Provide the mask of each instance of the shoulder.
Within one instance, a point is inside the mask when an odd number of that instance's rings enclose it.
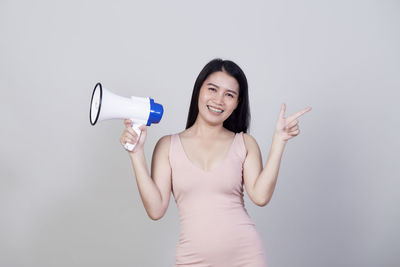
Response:
[[[256,139],[254,137],[247,133],[243,133],[243,138],[247,148],[247,145],[251,146],[252,145],[258,145]]]
[[[162,137],[158,140],[157,144],[165,145],[170,143],[171,137],[173,135],[166,135]]]
[[[247,133],[243,133],[243,138],[247,152],[258,150],[259,150],[259,147],[257,142],[255,138],[249,134]]]
[[[165,135],[158,140],[154,149],[154,152],[160,153],[158,152],[165,153],[169,154],[168,153],[170,147],[171,139],[171,135]]]

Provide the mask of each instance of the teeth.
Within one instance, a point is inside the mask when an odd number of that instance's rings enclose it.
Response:
[[[218,113],[222,113],[224,111],[222,110],[213,108],[209,106],[207,106],[208,108],[209,109],[214,112]]]

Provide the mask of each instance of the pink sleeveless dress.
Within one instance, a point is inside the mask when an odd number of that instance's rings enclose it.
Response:
[[[242,176],[243,164],[246,154],[246,150],[243,138],[243,133],[237,133],[225,158],[212,171],[206,171],[193,164],[186,155],[178,134],[171,135],[171,143],[169,157],[172,170],[172,191],[179,211],[180,223],[180,237],[176,249],[176,267],[188,266],[203,267],[267,267],[265,254],[261,239],[244,206],[243,193],[243,180]]]

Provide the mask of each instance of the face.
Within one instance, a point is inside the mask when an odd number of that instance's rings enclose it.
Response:
[[[229,117],[236,108],[238,104],[239,94],[239,85],[236,79],[223,71],[218,71],[210,74],[201,87],[200,90],[198,102],[199,114],[204,119],[213,124],[221,124]]]

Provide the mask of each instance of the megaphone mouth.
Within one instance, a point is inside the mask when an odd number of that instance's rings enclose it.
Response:
[[[95,86],[92,95],[90,105],[90,115],[89,113],[90,121],[91,125],[95,125],[98,119],[100,114],[101,106],[102,101],[103,91],[101,83],[98,82]]]

